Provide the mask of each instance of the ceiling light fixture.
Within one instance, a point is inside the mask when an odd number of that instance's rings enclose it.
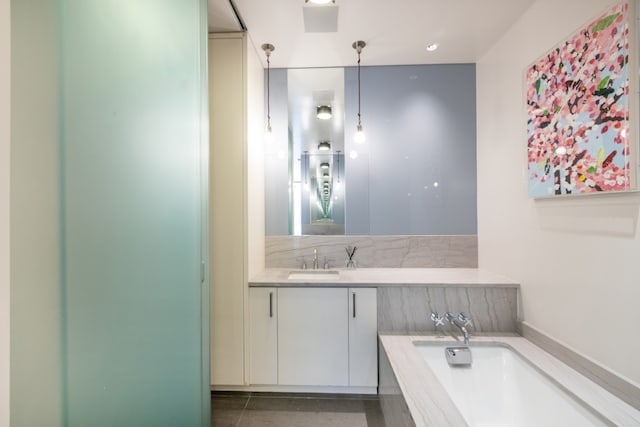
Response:
[[[321,169],[329,169],[330,165],[328,164],[330,163],[324,162],[320,164]]]
[[[271,124],[270,107],[270,57],[271,53],[276,49],[272,44],[266,43],[261,46],[264,51],[266,55],[267,69],[267,122],[265,130],[265,141],[269,143],[273,141],[273,137]]]
[[[305,0],[305,3],[310,3],[320,5],[325,5],[331,3],[335,3],[335,0]]]
[[[363,41],[360,40],[353,43],[352,46],[357,52],[358,56],[357,57],[358,84],[358,121],[357,125],[356,132],[354,139],[356,143],[364,143],[366,139],[361,122],[361,94],[360,59],[360,55],[362,50],[367,44]]]
[[[330,151],[331,147],[331,145],[329,141],[323,141],[318,144],[318,151]]]
[[[426,46],[426,50],[429,52],[432,52],[438,49],[439,47],[440,46],[436,43],[432,43]]]
[[[331,118],[332,116],[332,110],[331,106],[327,105],[322,105],[317,107],[317,118],[323,120],[327,120]]]

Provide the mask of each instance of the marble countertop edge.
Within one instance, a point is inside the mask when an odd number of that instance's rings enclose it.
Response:
[[[503,275],[480,269],[470,268],[362,268],[353,270],[349,269],[331,269],[330,271],[338,272],[336,279],[319,278],[315,279],[298,279],[292,280],[288,278],[289,272],[310,272],[308,274],[321,273],[325,270],[303,270],[280,268],[266,269],[250,278],[249,286],[381,286],[429,286],[440,287],[444,286],[461,287],[496,287],[519,288],[519,283]]]

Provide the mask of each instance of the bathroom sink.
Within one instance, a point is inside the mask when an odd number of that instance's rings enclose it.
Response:
[[[335,280],[339,280],[340,276],[340,272],[335,270],[300,270],[298,271],[290,271],[287,278],[290,280],[329,280],[333,281]]]

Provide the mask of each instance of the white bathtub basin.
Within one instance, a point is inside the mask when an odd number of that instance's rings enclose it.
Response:
[[[332,281],[339,280],[340,276],[340,272],[336,270],[300,270],[298,271],[290,271],[287,278],[290,280],[327,280]]]
[[[415,344],[418,350],[462,414],[469,426],[502,426],[525,427],[552,426],[604,426],[609,425],[590,411],[574,397],[562,389],[545,375],[541,373],[509,348],[500,346],[472,346],[473,366],[466,368],[449,366],[446,360],[443,346],[424,344]]]
[[[476,336],[472,337],[473,364],[471,369],[448,367],[444,353],[444,347],[460,345],[460,341],[454,341],[444,336],[406,336],[380,334],[379,338],[381,345],[380,396],[386,419],[388,413],[393,425],[413,425],[417,427],[520,426],[570,427],[577,426],[640,426],[640,411],[596,384],[523,337],[515,336]],[[406,416],[412,421],[406,424]]]

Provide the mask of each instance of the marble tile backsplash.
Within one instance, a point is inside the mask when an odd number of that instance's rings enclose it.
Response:
[[[355,258],[358,267],[365,268],[477,268],[478,262],[477,235],[425,236],[266,236],[266,268],[300,268],[304,260],[309,268],[312,268],[313,250],[317,250],[320,268],[324,265],[325,256],[331,268],[345,267],[346,262],[345,246],[349,245],[358,247]]]
[[[464,312],[473,322],[469,332],[517,333],[517,309],[518,287],[488,287],[420,286],[396,286],[378,287],[378,330],[382,332],[402,333],[406,334],[432,332],[436,331],[434,324],[430,317],[431,312],[437,312],[441,315],[448,311],[454,313]],[[451,330],[451,326],[447,324],[439,329],[445,332]]]

